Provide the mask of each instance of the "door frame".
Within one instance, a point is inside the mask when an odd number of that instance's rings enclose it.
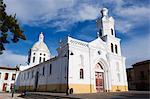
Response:
[[[95,84],[96,92],[104,92],[104,72],[102,72],[95,71]],[[102,80],[101,78],[102,82],[102,91],[99,87],[99,90],[97,90],[97,83],[96,85],[97,81],[96,82],[97,79],[96,74],[100,74],[101,72],[102,75]],[[100,85],[99,86],[100,88]]]

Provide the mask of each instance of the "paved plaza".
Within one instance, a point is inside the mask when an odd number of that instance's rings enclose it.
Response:
[[[63,93],[56,93],[40,92],[31,92],[27,93],[27,95],[23,97],[18,97],[21,95],[19,94],[15,94],[13,98],[11,97],[11,93],[0,93],[0,99],[149,99],[150,92],[140,91],[130,91],[128,92],[113,92],[105,93],[107,92],[102,93],[98,93],[84,94],[74,94],[68,95],[68,96]]]

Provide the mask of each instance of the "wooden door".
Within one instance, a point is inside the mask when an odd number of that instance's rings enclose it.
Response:
[[[96,88],[97,92],[103,92],[104,90],[104,83],[103,76],[103,72],[97,72],[95,73],[96,83]]]
[[[6,91],[7,87],[7,83],[4,83],[3,86],[2,91]]]

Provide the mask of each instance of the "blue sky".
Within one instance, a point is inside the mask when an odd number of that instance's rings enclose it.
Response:
[[[0,65],[5,65],[14,66],[18,64],[23,64],[27,61],[27,57],[28,51],[32,46],[38,39],[39,32],[43,32],[45,37],[45,41],[51,51],[52,55],[56,55],[56,49],[58,46],[58,41],[64,39],[68,35],[72,36],[72,37],[86,41],[90,41],[96,38],[96,33],[97,31],[95,22],[97,18],[101,16],[100,11],[101,8],[106,7],[109,9],[109,15],[114,17],[115,21],[115,25],[116,33],[117,37],[121,38],[122,53],[126,58],[126,67],[129,67],[136,62],[148,59],[150,59],[150,42],[149,19],[150,14],[149,7],[150,9],[148,0],[91,0],[4,0],[7,6],[6,10],[8,14],[16,14],[19,23],[24,31],[25,36],[26,34],[27,40],[25,41],[21,40],[16,44],[11,43],[11,44],[6,45],[6,50],[3,55],[0,56]]]

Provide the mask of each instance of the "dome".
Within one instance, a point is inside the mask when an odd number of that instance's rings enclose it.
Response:
[[[38,41],[33,45],[32,50],[34,50],[38,51],[36,50],[45,52],[49,53],[49,50],[47,46],[44,42],[44,40],[43,42],[44,38],[43,33],[40,33],[39,37],[39,41]]]
[[[33,45],[32,50],[40,50],[45,52],[49,52],[49,50],[46,44],[43,42],[37,41],[39,42],[37,42]]]

